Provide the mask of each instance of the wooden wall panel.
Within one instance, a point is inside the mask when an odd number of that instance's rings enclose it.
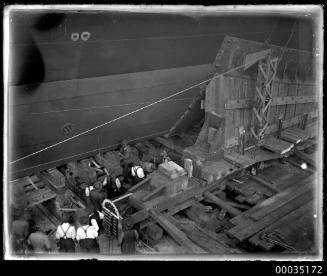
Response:
[[[294,116],[295,112],[295,104],[289,104],[291,105],[287,105],[286,108],[285,119],[288,119]],[[289,83],[288,92],[288,96],[297,96],[298,84],[299,83]]]
[[[268,122],[271,124],[275,123],[278,119],[278,116],[276,119],[277,110],[278,112],[278,107],[276,106],[271,106],[269,111],[268,114]],[[276,80],[274,80],[272,84],[271,93],[272,97],[277,97],[279,94],[279,90],[280,82]]]
[[[285,119],[286,109],[286,105],[280,105],[282,106],[277,106],[277,110],[275,116],[275,122],[277,123],[280,117],[280,116],[284,119]],[[288,84],[284,83],[285,82],[280,82],[279,85],[278,97],[288,96]]]
[[[226,110],[225,117],[226,121],[225,126],[225,143],[232,135],[232,131],[231,126],[232,126],[234,122],[234,118],[233,117],[234,113],[233,110]],[[233,84],[233,78],[224,78],[225,87],[226,89],[224,92],[228,99],[228,100],[233,99],[232,93],[233,89],[232,90]]]

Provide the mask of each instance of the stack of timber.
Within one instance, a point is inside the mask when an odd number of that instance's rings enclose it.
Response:
[[[289,244],[286,233],[289,225],[297,223],[298,218],[302,217],[308,213],[312,212],[313,203],[313,183],[315,179],[315,175],[311,175],[287,189],[278,193],[238,216],[234,217],[230,221],[234,226],[227,231],[228,235],[233,238],[241,242],[247,241],[257,246],[259,246],[267,250],[271,249],[273,245],[267,245],[266,234],[274,231],[278,229],[279,233],[284,237],[284,243]]]
[[[55,168],[52,168],[37,174],[42,180],[49,184],[51,188],[55,191],[56,191],[60,192],[64,190],[66,186],[66,180],[64,175]]]
[[[184,232],[189,239],[200,247],[207,252],[213,254],[227,254],[240,253],[243,251],[231,247],[228,243],[227,239],[221,234],[217,234],[214,232],[207,229],[203,228],[191,220],[185,219],[177,219],[170,215],[166,215],[166,218],[178,228],[183,232]]]
[[[50,188],[46,186],[44,182],[39,179],[36,175],[32,175],[34,176],[29,176],[13,181],[11,181],[10,185],[15,185],[20,186],[24,194],[24,200],[25,198],[27,204],[27,208],[40,204],[56,197],[56,193],[53,192]]]

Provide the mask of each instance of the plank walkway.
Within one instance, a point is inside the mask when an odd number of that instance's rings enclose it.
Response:
[[[308,210],[303,207],[311,204],[310,203],[313,199],[313,182],[316,176],[315,175],[311,175],[287,189],[278,193],[266,200],[261,202],[254,207],[231,219],[230,221],[234,226],[227,231],[228,235],[240,241],[250,240],[248,241],[258,246],[259,242],[260,233],[266,229],[273,230],[276,225],[287,224],[294,219],[298,217],[298,213],[303,214],[302,210]],[[256,235],[256,239],[251,237]]]

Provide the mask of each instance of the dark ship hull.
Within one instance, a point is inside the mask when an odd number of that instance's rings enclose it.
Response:
[[[11,13],[11,37],[10,46],[11,52],[9,96],[10,120],[9,162],[13,161],[151,103],[209,78],[212,71],[212,64],[222,41],[226,35],[262,42],[268,39],[269,43],[283,46],[288,42],[288,47],[312,51],[312,27],[309,21],[279,15],[269,16],[252,16],[222,12],[208,15],[174,13],[98,12],[58,12],[54,13],[34,11],[24,12],[15,11]],[[118,144],[122,138],[132,141],[165,133],[178,120],[194,97],[200,91],[197,87],[161,103],[32,156],[13,163],[10,167],[11,174],[15,176],[27,175],[39,170],[62,164],[72,159],[78,159],[112,147]],[[82,41],[81,34],[89,32],[89,38]],[[72,35],[78,33],[80,38],[74,42]]]

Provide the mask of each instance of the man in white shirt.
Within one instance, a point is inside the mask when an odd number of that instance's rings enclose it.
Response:
[[[77,230],[76,236],[76,240],[78,241],[81,251],[82,252],[98,253],[99,251],[99,247],[97,242],[98,232],[96,228],[88,223],[89,220],[87,216],[83,216],[80,221],[81,225]]]
[[[92,208],[93,209],[91,214],[89,216],[89,224],[93,226],[99,234],[99,230],[102,230],[102,222],[104,218],[104,214],[101,212]]]
[[[63,219],[63,224],[59,225],[56,232],[56,238],[59,242],[59,251],[62,252],[75,252],[75,244],[74,240],[76,237],[76,232],[74,224],[73,226],[73,221],[71,216],[69,214],[65,213],[64,212]]]
[[[136,165],[131,168],[131,174],[133,178],[132,184],[134,185],[141,181],[141,180],[145,178],[145,174],[143,168],[140,166],[139,166]]]

